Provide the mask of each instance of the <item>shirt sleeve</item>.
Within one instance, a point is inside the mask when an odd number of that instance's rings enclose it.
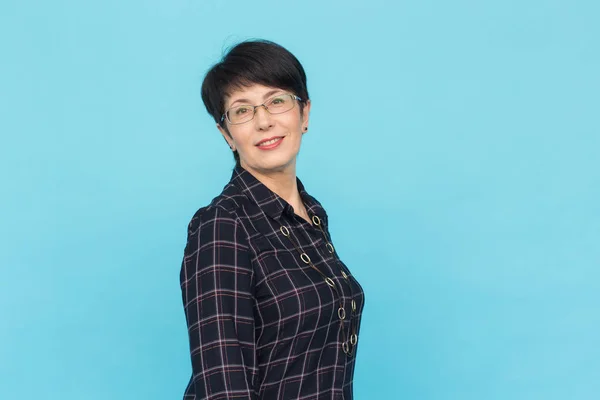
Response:
[[[222,209],[212,208],[198,213],[191,221],[188,230],[188,238],[181,269],[180,281],[189,337],[192,368],[192,380],[195,390],[196,398],[210,400],[234,399],[238,400],[255,399],[254,381],[257,374],[254,333],[254,317],[253,272],[250,261],[246,236],[234,215]]]

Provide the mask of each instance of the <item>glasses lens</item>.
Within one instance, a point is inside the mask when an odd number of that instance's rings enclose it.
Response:
[[[245,122],[251,120],[253,117],[254,112],[253,111],[253,107],[248,105],[237,106],[229,109],[227,113],[227,117],[232,124],[237,124]]]
[[[267,105],[269,113],[275,114],[282,113],[288,111],[293,108],[294,104],[294,100],[292,96],[287,94],[285,95],[280,95],[270,99]]]

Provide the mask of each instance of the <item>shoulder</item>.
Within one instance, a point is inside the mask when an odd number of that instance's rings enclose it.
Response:
[[[239,224],[240,216],[240,212],[248,200],[237,187],[230,183],[226,185],[222,192],[212,200],[209,204],[198,209],[193,215],[188,225],[188,236],[196,234],[200,228],[215,224],[222,225],[226,224],[230,226]]]

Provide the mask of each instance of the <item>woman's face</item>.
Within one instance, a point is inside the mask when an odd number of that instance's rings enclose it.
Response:
[[[248,171],[255,171],[261,174],[267,174],[277,172],[295,171],[295,161],[300,148],[302,134],[308,125],[310,106],[310,101],[305,102],[302,115],[298,101],[294,100],[295,104],[291,110],[278,114],[271,114],[263,107],[257,108],[252,120],[239,124],[230,124],[226,119],[225,123],[231,135],[231,138],[221,126],[216,126],[233,149],[238,151],[241,166]],[[251,86],[238,89],[225,99],[225,110],[241,105],[260,105],[277,95],[293,93],[276,88],[256,84]],[[260,143],[272,138],[276,138],[276,142],[271,145]]]

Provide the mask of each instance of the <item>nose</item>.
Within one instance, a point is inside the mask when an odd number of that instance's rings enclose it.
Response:
[[[261,105],[256,108],[254,117],[255,125],[258,130],[266,130],[273,126],[271,114],[267,110],[265,105]]]

